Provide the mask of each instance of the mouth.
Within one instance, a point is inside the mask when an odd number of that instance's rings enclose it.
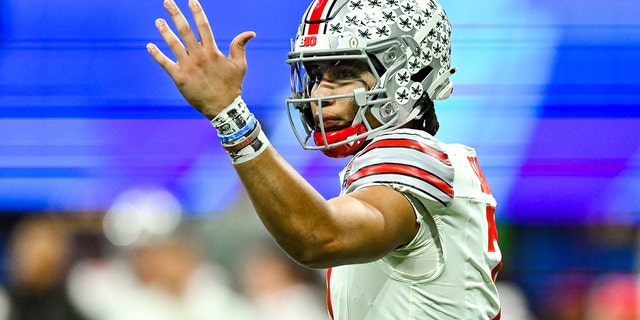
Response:
[[[331,119],[325,119],[322,124],[323,128],[324,126],[325,131],[332,131],[340,129],[346,126],[343,121],[339,120]]]
[[[344,121],[338,120],[328,120],[323,122],[322,127],[323,127],[325,132],[340,130],[344,128],[348,127],[352,124],[350,123],[345,123]],[[319,132],[322,131],[320,124],[315,126],[314,130]]]
[[[321,127],[324,128],[324,131],[332,131],[339,130],[351,126],[352,122],[337,115],[330,112],[324,111],[321,115],[317,113],[314,116],[315,127],[314,130],[318,131],[322,131]]]

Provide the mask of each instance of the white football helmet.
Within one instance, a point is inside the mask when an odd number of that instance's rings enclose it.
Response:
[[[291,124],[298,140],[305,149],[320,150],[331,157],[342,157],[355,153],[369,139],[382,132],[399,127],[422,116],[423,99],[440,100],[448,98],[452,91],[452,85],[448,78],[456,71],[451,66],[451,25],[445,12],[436,0],[314,0],[304,15],[287,61],[291,68],[291,95],[287,100],[287,108]],[[321,61],[340,61],[357,60],[367,65],[377,82],[370,90],[358,89],[348,94],[312,98],[311,91],[316,83],[312,65]],[[314,121],[310,105],[313,101],[321,109],[324,100],[338,99],[349,98],[359,107],[357,114],[350,127],[329,130],[322,125],[322,119],[318,123]],[[381,125],[375,128],[364,117],[368,109]],[[294,119],[297,112],[300,121]],[[313,138],[315,146],[308,141]]]

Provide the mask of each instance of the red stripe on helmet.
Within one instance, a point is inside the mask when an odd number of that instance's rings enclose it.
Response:
[[[312,22],[309,24],[308,33],[310,35],[316,35],[319,33],[320,25],[320,21],[322,20],[322,16],[328,3],[332,1],[329,0],[318,0],[309,17],[308,18],[307,22]]]

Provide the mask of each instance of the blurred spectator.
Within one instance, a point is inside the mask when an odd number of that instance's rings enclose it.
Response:
[[[640,319],[639,305],[640,299],[638,292],[637,276],[630,274],[614,274],[603,276],[595,281],[590,289],[586,305],[586,320],[635,320]]]
[[[90,319],[110,320],[147,319],[159,320],[234,319],[255,319],[251,305],[228,286],[222,273],[214,266],[201,260],[189,245],[181,238],[171,238],[134,247],[127,254],[127,259],[123,261],[115,260],[99,262],[87,262],[77,265],[72,275],[70,286],[74,300]]]
[[[28,216],[16,225],[11,236],[9,246],[9,271],[10,277],[9,290],[10,311],[9,320],[43,320],[69,320],[82,319],[69,302],[65,284],[71,248],[67,232],[62,221],[57,219],[37,216]]]
[[[180,207],[170,194],[162,190],[132,190],[120,196],[104,219],[105,236],[118,248],[122,258],[109,257],[93,259],[77,264],[70,277],[69,288],[74,302],[90,320],[211,320],[222,319],[253,320],[257,319],[249,302],[229,286],[223,272],[212,263],[202,259],[195,244],[189,241],[185,223],[180,223]]]
[[[241,258],[240,277],[245,294],[254,302],[260,313],[259,320],[325,320],[330,319],[326,308],[323,288],[323,282],[317,270],[312,270],[299,265],[285,255],[283,251],[275,245],[271,239],[265,239],[260,245],[256,245]]]

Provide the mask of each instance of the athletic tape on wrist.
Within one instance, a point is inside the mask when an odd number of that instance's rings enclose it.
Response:
[[[251,132],[245,135],[241,138],[230,142],[222,142],[223,147],[228,151],[237,151],[249,145],[254,139],[258,138],[261,128],[261,127],[258,121],[256,125]]]
[[[238,150],[232,150],[225,148],[233,164],[238,164],[246,162],[255,158],[265,151],[270,144],[270,142],[262,130],[258,126],[257,130],[257,136],[254,138],[248,138],[245,140],[251,139],[246,145]]]
[[[234,132],[228,135],[221,136],[219,132],[218,135],[220,139],[223,144],[233,142],[240,140],[247,135],[254,129],[257,127],[258,123],[257,119],[251,113],[251,117],[248,121],[245,126]]]
[[[213,126],[217,129],[218,135],[225,150],[231,159],[233,164],[243,163],[253,159],[262,153],[270,144],[270,142],[262,130],[260,125],[256,118],[249,110],[242,98],[239,95],[231,104],[220,112],[211,122]]]
[[[247,123],[253,118],[255,119],[247,107],[241,96],[238,96],[233,102],[219,113],[211,122],[213,126],[217,129],[219,137],[228,136],[233,134],[247,126]]]

